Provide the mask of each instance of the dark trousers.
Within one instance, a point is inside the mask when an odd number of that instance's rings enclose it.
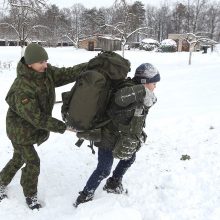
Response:
[[[0,173],[0,179],[1,183],[7,186],[11,181],[19,169],[25,164],[25,165],[22,169],[21,181],[20,182],[23,188],[23,190],[25,197],[30,196],[32,196],[37,193],[38,177],[40,173],[40,160],[36,151],[33,145],[22,145],[14,144],[13,142],[14,151],[12,159],[7,163]]]
[[[98,148],[98,163],[96,168],[92,174],[89,178],[83,190],[86,193],[94,193],[97,188],[103,179],[109,176],[111,172],[111,170],[113,163],[114,157],[113,159],[112,151],[106,150],[104,150],[100,148]],[[134,163],[136,156],[136,154],[135,154],[128,160],[120,160],[115,169],[113,172],[112,177],[122,180],[123,176],[131,165]]]

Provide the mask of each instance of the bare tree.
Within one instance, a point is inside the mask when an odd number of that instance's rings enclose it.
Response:
[[[38,28],[47,28],[43,25],[37,24],[36,21],[38,19],[35,19],[42,7],[43,7],[47,4],[42,0],[8,0],[7,3],[7,7],[9,10],[9,15],[5,18],[5,22],[0,23],[1,26],[4,26],[8,28],[13,30],[19,40],[19,42],[22,48],[25,44],[25,42],[30,35],[34,31]],[[23,49],[22,51],[22,56],[23,54]]]
[[[44,38],[50,46],[56,46],[58,43],[61,36],[60,30],[61,31],[62,31],[63,25],[62,19],[63,16],[59,8],[54,4],[50,5],[49,5],[40,18],[40,23],[44,23],[44,25],[50,28],[50,32],[48,33],[44,33]]]
[[[182,34],[182,39],[186,40],[188,42],[189,46],[189,57],[188,64],[191,65],[192,57],[192,52],[195,51],[195,48],[198,44],[200,47],[200,44],[205,44],[206,46],[210,45],[208,46],[212,46],[216,44],[217,44],[217,42],[213,40],[212,40],[209,38],[198,35],[191,33],[187,33],[183,35]]]
[[[145,29],[150,29],[147,27],[141,27],[137,29],[134,30],[134,31],[127,33],[123,27],[124,26],[122,22],[121,24],[119,21],[119,23],[115,25],[105,24],[105,26],[111,28],[117,32],[120,36],[121,37],[122,51],[122,55],[124,58],[124,49],[126,44],[128,40],[133,34]]]
[[[64,8],[63,11],[65,14],[68,21],[69,22],[64,24],[65,27],[63,31],[62,36],[63,38],[67,38],[73,44],[75,48],[78,48],[79,40],[81,32],[80,19],[80,12],[79,8],[80,4],[76,4],[70,9],[68,8]]]
[[[187,15],[187,8],[184,4],[180,3],[176,3],[172,13],[173,18],[174,32],[177,33],[183,33],[186,31],[186,27],[187,21],[186,23]]]
[[[204,13],[205,7],[207,3],[208,0],[188,0],[188,24],[190,27],[190,22],[192,25],[191,33],[192,32],[194,33],[198,31],[198,27],[201,22],[203,22],[202,19],[200,19],[203,13]],[[191,19],[191,22],[190,21]]]
[[[81,20],[83,12],[85,9],[83,5],[81,4],[76,4],[72,6],[69,13],[70,25],[67,29],[67,31],[65,35],[74,45],[77,49],[78,48],[79,40],[82,35],[82,31]]]
[[[150,37],[155,39],[159,39],[157,37],[157,13],[158,9],[154,6],[152,6],[148,4],[146,7],[146,26],[151,27],[148,32],[147,31],[146,37]]]
[[[149,29],[149,28],[144,26],[140,27],[139,25],[143,23],[140,22],[138,26],[137,24],[137,20],[132,26],[130,25],[134,15],[132,12],[132,7],[131,7],[127,4],[125,0],[120,0],[122,1],[116,0],[114,4],[114,6],[115,10],[119,12],[115,14],[117,17],[117,22],[110,24],[106,24],[102,27],[106,27],[114,31],[113,34],[119,37],[120,37],[121,41],[122,49],[122,55],[124,58],[124,51],[125,45],[128,41],[129,38],[136,33],[139,33],[140,31]],[[114,22],[114,19],[112,19],[112,22]],[[119,22],[118,20],[119,18],[120,20]]]
[[[93,8],[91,9],[87,9],[83,12],[81,20],[82,24],[82,30],[85,36],[85,37],[93,35],[101,32],[101,31],[100,27],[104,25],[105,23],[105,18],[104,13],[102,10],[102,9]]]
[[[214,34],[217,29],[217,25],[219,21],[220,23],[220,3],[215,3],[215,5],[213,4],[208,6],[207,11],[205,15],[205,20],[207,25],[207,29],[210,34],[210,38],[212,39],[214,38]]]
[[[210,38],[216,40],[220,40],[220,2],[214,2],[208,3],[209,0],[186,0],[176,3],[172,6],[165,3],[157,7],[148,4],[145,8],[143,3],[137,0],[132,5],[130,0],[114,0],[113,7],[96,9],[98,8],[86,9],[83,5],[75,4],[72,8],[68,8],[60,10],[56,5],[46,5],[46,0],[4,0],[0,8],[4,7],[5,10],[0,10],[0,31],[1,37],[11,37],[13,33],[23,46],[25,40],[37,37],[52,45],[56,45],[58,42],[63,40],[63,37],[67,38],[77,47],[80,38],[97,34],[106,34],[121,38],[122,46],[122,50],[126,43],[140,41],[141,35],[154,38],[160,41],[167,38],[169,33],[195,33],[202,32],[210,33]],[[46,10],[42,10],[46,7]]]
[[[196,35],[192,33],[187,33],[185,36],[185,40],[188,42],[189,46],[189,57],[188,64],[191,65],[192,53],[193,52],[195,47],[198,43],[198,40]]]

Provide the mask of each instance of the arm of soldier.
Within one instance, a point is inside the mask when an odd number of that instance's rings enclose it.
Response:
[[[76,65],[72,67],[68,67],[66,68],[64,67],[60,68],[53,66],[49,64],[48,65],[48,70],[47,68],[48,73],[52,75],[54,82],[56,87],[62,86],[75,81],[82,71],[85,71],[87,67],[87,63],[83,63]]]
[[[137,101],[142,101],[146,94],[146,91],[144,85],[133,85],[135,86],[125,87],[119,90],[115,93],[115,103],[118,105],[123,107],[128,106],[128,105]]]
[[[10,106],[18,115],[27,121],[35,127],[39,129],[43,129],[48,131],[60,133],[64,133],[66,129],[66,127],[65,123],[49,115],[45,114],[41,112],[37,101],[32,97],[31,97],[24,93],[17,93],[14,98],[14,103],[16,103],[12,106]]]

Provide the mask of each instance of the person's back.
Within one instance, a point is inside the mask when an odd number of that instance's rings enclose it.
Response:
[[[116,141],[120,139],[123,134],[127,136],[134,136],[134,141],[140,142],[136,137],[140,137],[144,123],[148,110],[148,108],[144,107],[144,99],[146,92],[144,86],[136,83],[131,79],[129,78],[122,82],[116,87],[116,91],[110,101],[107,112],[108,118],[112,120],[106,126],[102,128],[102,138],[101,142],[96,142],[95,145],[104,149],[113,150],[116,144]],[[136,118],[137,116],[140,122],[137,122]],[[136,94],[134,95],[138,97],[132,97],[132,94]],[[137,113],[138,112],[141,114],[137,115]],[[126,100],[124,99],[126,95]],[[135,119],[133,118],[135,114]]]
[[[108,107],[107,114],[111,121],[111,122],[104,126],[101,133],[102,134],[100,142],[95,142],[95,144],[98,148],[98,164],[96,168],[89,178],[83,191],[79,192],[79,196],[74,204],[75,207],[82,203],[92,200],[95,191],[102,180],[110,175],[114,158],[120,159],[110,178],[107,179],[103,189],[109,193],[114,193],[119,194],[128,192],[123,188],[122,179],[125,173],[134,162],[136,157],[136,152],[140,149],[141,145],[146,139],[146,135],[143,131],[147,114],[149,109],[156,101],[153,91],[156,86],[156,82],[160,81],[159,71],[150,64],[146,63],[139,66],[136,70],[134,78],[125,80],[123,86],[117,85],[118,91],[117,89],[112,97]]]

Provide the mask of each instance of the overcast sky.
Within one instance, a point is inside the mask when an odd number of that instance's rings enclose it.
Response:
[[[116,0],[47,0],[46,2],[49,4],[55,4],[60,8],[66,7],[67,8],[72,6],[77,3],[81,3],[82,4],[87,8],[91,8],[95,7],[97,8],[104,7],[108,7],[112,6],[115,1]],[[144,5],[147,5],[148,3],[152,5],[159,6],[161,2],[175,2],[179,0],[139,0],[139,1],[143,2]],[[0,10],[2,10],[2,8],[4,0],[0,0]],[[133,3],[136,1],[134,0],[126,0],[127,3]],[[181,0],[183,1],[185,0]]]
[[[55,4],[60,8],[67,7],[67,8],[72,6],[77,3],[81,3],[82,4],[87,8],[98,7],[96,8],[104,7],[108,7],[112,6],[115,1],[116,0],[47,0],[46,2],[49,4]],[[188,0],[137,0],[143,2],[144,5],[151,4],[149,5],[159,6],[163,3],[165,2],[169,4],[171,4],[177,2],[185,2]],[[127,3],[133,3],[136,1],[134,0],[126,0]],[[0,0],[0,10],[2,7],[4,0]],[[220,0],[208,0],[211,2],[216,1],[216,2],[220,1]]]
[[[114,1],[115,0],[48,0],[47,2],[51,4],[55,4],[59,7],[70,7],[76,3],[80,3],[84,5],[86,8],[90,8],[95,7],[99,8],[104,6],[105,7],[109,7],[113,5]],[[179,0],[139,0],[145,4],[149,4],[157,6],[159,6],[161,2],[176,2]],[[134,0],[126,0],[127,3],[133,3],[136,1]]]

